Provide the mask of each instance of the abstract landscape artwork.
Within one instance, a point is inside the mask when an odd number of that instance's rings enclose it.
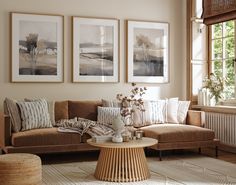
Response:
[[[63,82],[63,16],[49,15],[45,15],[21,13],[11,13],[12,23],[12,82]]]
[[[128,48],[127,57],[127,67],[128,65],[127,72],[127,81],[130,82],[158,83],[167,83],[169,80],[168,50],[169,44],[168,38],[169,32],[169,27],[168,23],[145,22],[141,21],[131,21],[127,20],[127,50]]]
[[[118,82],[118,78],[119,58],[118,54],[119,52],[119,34],[118,36],[119,21],[115,19],[101,19],[91,18],[77,17],[73,17],[73,82]]]

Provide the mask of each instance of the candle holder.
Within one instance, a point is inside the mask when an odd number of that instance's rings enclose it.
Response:
[[[135,135],[137,140],[142,139],[143,135],[143,131],[141,130],[137,130],[135,133]]]

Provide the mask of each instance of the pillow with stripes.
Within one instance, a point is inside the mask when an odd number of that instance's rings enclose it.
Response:
[[[45,99],[47,101],[48,107],[48,111],[52,125],[55,126],[56,125],[55,120],[55,101],[49,101]],[[39,99],[34,99],[24,98],[24,101],[27,102],[31,102],[41,100]]]
[[[20,113],[22,122],[22,131],[39,128],[48,128],[52,127],[48,110],[48,105],[46,100],[44,99],[39,99],[39,100],[31,102],[17,102],[18,105],[20,109]]]
[[[118,116],[120,115],[120,108],[114,107],[102,107],[98,106],[98,109],[97,122],[100,124],[108,125],[112,125],[113,120]]]
[[[144,112],[137,109],[134,109],[133,116],[133,126],[136,127],[141,127],[150,125],[155,124],[163,123],[165,122],[166,108],[166,100],[158,100],[152,101],[148,100],[150,101],[144,101],[144,107],[145,111]]]

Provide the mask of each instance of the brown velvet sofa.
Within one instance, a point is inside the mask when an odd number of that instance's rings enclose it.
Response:
[[[65,133],[57,132],[57,128],[48,128],[29,130],[16,133],[11,132],[10,117],[1,113],[0,116],[0,148],[6,153],[16,153],[20,152],[35,153],[39,154],[44,153],[66,152],[81,151],[98,150],[98,149],[87,144],[86,141],[90,137],[87,133],[82,136],[76,133]],[[216,139],[213,131],[202,127],[204,125],[203,112],[189,110],[187,116],[187,125],[171,124],[163,124],[146,126],[141,128],[143,130],[146,137],[150,137],[158,139],[158,144],[151,147],[156,150],[159,150],[160,158],[161,160],[161,150],[196,148],[209,147],[215,147],[217,156],[217,148],[219,141]],[[97,106],[103,106],[101,101],[59,101],[55,103],[55,120],[66,119],[70,119],[76,117],[80,117],[97,121]]]

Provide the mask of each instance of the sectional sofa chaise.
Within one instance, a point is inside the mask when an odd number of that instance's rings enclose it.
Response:
[[[86,140],[91,137],[87,134],[80,135],[76,133],[66,133],[58,132],[56,128],[45,128],[22,131],[15,133],[12,130],[10,122],[10,117],[1,112],[0,117],[0,146],[4,153],[20,153],[18,152],[34,153],[38,154],[43,153],[68,152],[97,150],[99,149],[87,144]],[[161,160],[161,151],[165,150],[178,149],[200,148],[205,147],[215,147],[217,156],[217,148],[219,141],[215,138],[214,131],[201,127],[204,125],[203,112],[197,111],[189,110],[187,116],[187,125],[179,124],[157,124],[139,128],[144,131],[144,136],[158,139],[158,144],[151,147],[159,151]],[[96,121],[97,117],[97,107],[102,105],[102,101],[57,101],[55,104],[54,115],[55,113],[55,120],[65,119],[77,117],[80,117]]]

